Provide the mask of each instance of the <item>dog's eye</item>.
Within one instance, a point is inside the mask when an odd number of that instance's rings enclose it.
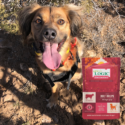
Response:
[[[36,22],[38,24],[42,23],[43,22],[39,19],[37,19]]]
[[[57,22],[59,25],[63,25],[65,22],[63,19],[59,19]]]

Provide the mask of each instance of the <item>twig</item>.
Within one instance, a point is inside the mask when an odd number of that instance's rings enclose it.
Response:
[[[96,15],[95,13],[94,18],[97,14],[100,18],[100,14],[98,13],[102,12],[100,11],[105,9],[103,8],[99,8],[97,4],[92,0],[91,0],[94,6],[93,7],[96,11]]]

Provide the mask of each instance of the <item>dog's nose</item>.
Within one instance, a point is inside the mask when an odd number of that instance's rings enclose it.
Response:
[[[49,40],[53,40],[56,36],[57,33],[56,32],[54,29],[45,29],[43,33],[44,37]]]

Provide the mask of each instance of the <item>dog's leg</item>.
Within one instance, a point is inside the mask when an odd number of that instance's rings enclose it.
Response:
[[[52,107],[57,105],[59,92],[59,88],[61,84],[60,82],[55,82],[57,83],[53,83],[55,84],[52,88],[52,94],[50,98],[46,100],[48,101],[47,107],[52,108]]]

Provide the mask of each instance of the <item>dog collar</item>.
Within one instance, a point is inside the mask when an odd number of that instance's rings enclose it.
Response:
[[[77,43],[77,38],[76,37],[74,38],[75,42],[73,43],[71,43],[71,48],[70,49],[68,48],[69,49],[65,52],[68,53],[70,52],[69,56],[62,62],[62,65],[66,65],[65,64],[68,60],[72,58],[74,61],[74,57],[72,53],[74,47],[76,47]],[[54,69],[52,69],[52,71],[57,71]]]

